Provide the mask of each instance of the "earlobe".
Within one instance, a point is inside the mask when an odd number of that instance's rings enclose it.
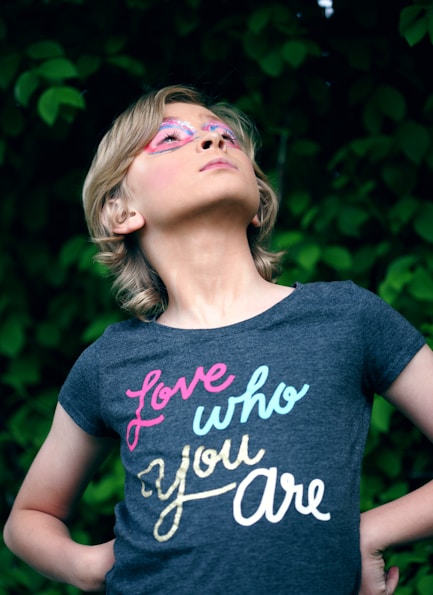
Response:
[[[251,222],[251,224],[255,227],[260,227],[261,225],[261,223],[258,214],[256,214],[253,218]]]
[[[119,222],[113,222],[112,229],[113,232],[122,235],[126,235],[135,232],[144,227],[145,223],[145,219],[141,213],[134,211],[130,211],[128,215],[123,221]]]

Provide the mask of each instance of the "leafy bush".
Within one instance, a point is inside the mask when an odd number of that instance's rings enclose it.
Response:
[[[81,184],[98,141],[114,116],[149,86],[176,83],[190,83],[236,104],[253,116],[264,138],[259,160],[279,190],[282,205],[273,246],[287,250],[288,259],[280,282],[350,279],[377,292],[413,322],[431,341],[433,337],[433,207],[431,202],[433,106],[429,68],[433,35],[433,10],[429,2],[400,0],[390,2],[335,0],[331,17],[313,0],[239,2],[222,0],[210,19],[206,0],[4,0],[0,12],[0,87],[4,95],[0,111],[0,163],[2,170],[0,277],[0,349],[3,420],[0,429],[0,469],[3,521],[25,472],[48,429],[59,388],[78,353],[110,323],[123,317],[112,300],[104,273],[92,263],[94,251],[88,240],[80,205]],[[367,508],[397,496],[433,477],[428,442],[381,398],[376,399],[366,453],[362,489],[362,507]],[[88,489],[73,524],[74,535],[85,543],[110,536],[113,504],[122,495],[122,470],[114,455]],[[400,565],[403,579],[398,595],[426,595],[433,592],[432,540],[389,552],[390,562]],[[0,594],[75,594],[76,589],[51,584],[0,548]]]

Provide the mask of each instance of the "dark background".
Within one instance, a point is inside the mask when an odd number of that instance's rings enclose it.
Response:
[[[281,209],[273,246],[287,250],[288,257],[280,282],[350,279],[376,292],[409,318],[431,341],[433,334],[433,205],[432,201],[433,135],[432,52],[433,16],[432,2],[335,0],[330,15],[313,0],[286,1],[234,0],[3,0],[0,9],[0,156],[1,178],[0,213],[0,514],[3,523],[24,474],[47,431],[60,386],[75,358],[109,323],[123,316],[113,301],[103,269],[92,264],[94,249],[88,240],[80,202],[81,185],[98,142],[115,116],[149,87],[178,83],[195,85],[220,99],[232,102],[252,116],[263,136],[259,162],[279,190]],[[397,413],[377,397],[366,454],[362,490],[362,507],[367,508],[402,494],[433,475],[431,445]],[[122,470],[114,457],[87,491],[72,529],[76,537],[87,543],[110,536],[113,504],[121,495]],[[389,552],[390,562],[399,564],[403,576],[398,595],[433,593],[433,542],[428,541]],[[0,543],[0,595],[77,593],[74,589],[49,583],[18,561]]]

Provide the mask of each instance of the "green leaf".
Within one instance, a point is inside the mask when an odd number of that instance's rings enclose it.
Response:
[[[360,233],[360,229],[365,221],[368,219],[368,213],[363,209],[353,206],[347,205],[342,207],[338,215],[338,222],[340,231],[347,236],[358,237]]]
[[[383,398],[379,396],[375,396],[373,404],[371,420],[371,425],[374,429],[380,433],[388,433],[390,428],[391,420],[393,413],[395,410],[393,406],[387,401]]]
[[[112,64],[123,69],[130,74],[138,78],[144,75],[146,69],[144,63],[140,60],[135,59],[130,56],[122,54],[110,57],[107,61]]]
[[[387,85],[380,85],[377,90],[375,95],[377,104],[383,113],[390,118],[396,121],[400,121],[404,118],[406,111],[406,102],[402,93],[394,87]]]
[[[257,35],[261,33],[268,23],[270,16],[270,10],[266,7],[262,7],[251,14],[248,19],[247,24],[248,30]]]
[[[31,45],[27,48],[26,53],[31,58],[39,60],[44,60],[50,58],[56,58],[64,55],[64,51],[61,45],[55,41],[49,40],[44,40]]]
[[[60,330],[59,325],[53,322],[45,322],[37,325],[36,330],[36,335],[38,343],[42,346],[49,347],[56,347],[60,345],[62,340],[62,336]]]
[[[3,322],[0,328],[0,353],[10,358],[16,357],[19,354],[23,347],[25,342],[25,331],[23,321],[16,317],[10,317],[4,322]]]
[[[330,246],[325,248],[322,255],[322,260],[331,267],[336,270],[347,270],[353,267],[353,261],[352,256],[348,249],[342,246]]]
[[[423,17],[418,18],[422,10],[423,10],[421,6],[410,6],[403,9],[400,14],[399,29],[400,33],[411,47],[415,45],[421,41],[427,32],[427,20]]]
[[[96,72],[100,66],[101,60],[99,56],[84,54],[86,55],[81,55],[77,58],[76,63],[77,72],[81,78],[87,78]]]
[[[393,141],[391,137],[386,135],[376,135],[353,140],[350,144],[351,149],[358,155],[362,157],[366,156],[375,161],[382,159],[391,152],[393,145]]]
[[[270,52],[260,59],[259,62],[261,67],[264,72],[272,77],[276,77],[280,76],[283,70],[284,66],[282,56],[279,50],[275,49]]]
[[[433,12],[432,8],[430,8],[427,13],[426,19],[427,21],[427,28],[430,41],[433,45]]]
[[[377,460],[377,467],[389,478],[394,479],[398,477],[400,473],[402,468],[401,453],[395,450],[386,447],[382,447],[380,452],[380,456]],[[387,499],[390,498],[388,494]],[[393,487],[390,489],[394,489],[394,485]]]
[[[55,58],[43,62],[36,70],[39,75],[49,80],[55,79],[60,80],[66,78],[74,78],[78,76],[77,70],[74,64],[70,60],[63,58]]]
[[[79,262],[80,256],[83,250],[86,246],[87,242],[84,236],[78,235],[72,237],[68,239],[62,247],[59,256],[59,263],[62,268],[67,268],[70,266]]]
[[[386,281],[395,290],[399,291],[413,279],[413,268],[418,259],[415,255],[411,255],[399,257],[388,266],[386,277]]]
[[[78,109],[85,109],[85,103],[83,95],[75,88],[70,86],[61,86],[54,88],[58,103],[64,105],[68,105]]]
[[[285,60],[295,69],[299,67],[304,61],[307,54],[307,48],[306,44],[302,41],[296,40],[289,40],[283,45],[282,50],[282,54]]]
[[[299,264],[306,270],[313,270],[320,257],[320,249],[318,245],[311,243],[307,243],[300,247],[296,255],[296,259]]]
[[[412,194],[415,188],[417,181],[417,170],[411,162],[407,161],[403,163],[397,161],[394,163],[386,163],[382,168],[382,177],[387,186],[398,196],[406,196]]]
[[[416,269],[412,277],[411,283],[407,286],[410,293],[415,299],[428,302],[433,302],[433,278],[432,274],[423,267],[419,266]]]
[[[55,90],[55,88],[49,88],[39,98],[37,107],[38,113],[44,122],[45,121],[50,127],[54,124],[57,118],[59,111],[59,104]]]
[[[433,593],[433,574],[428,574],[430,575],[423,576],[417,579],[416,582],[418,593]]]
[[[363,114],[363,119],[364,125],[366,129],[369,133],[373,135],[377,135],[381,133],[384,119],[383,112],[378,108],[377,103],[373,98],[369,98],[366,102],[364,107]]]
[[[305,212],[307,208],[310,203],[311,197],[309,193],[305,191],[296,191],[288,195],[287,200],[287,204],[291,212],[295,215],[299,215],[303,212]]]
[[[433,242],[433,204],[429,203],[424,203],[421,208],[418,214],[414,220],[414,227],[419,236],[425,240],[429,242]]]
[[[430,135],[424,127],[417,123],[411,120],[408,120],[399,127],[396,136],[397,140],[401,148],[407,157],[414,163],[418,165],[426,154],[430,145]]]
[[[39,83],[38,78],[34,72],[35,71],[26,71],[21,74],[16,83],[14,88],[15,96],[16,100],[22,105],[27,107],[30,99],[33,93],[37,88]]]
[[[58,87],[52,87],[46,90],[40,97],[38,103],[38,112],[41,118],[50,126],[54,124],[59,114],[61,105],[67,105],[75,108],[82,109],[85,107],[84,97],[75,88],[67,86],[60,86]]]
[[[95,319],[85,330],[82,337],[84,342],[91,342],[97,339],[105,330],[107,326],[120,320],[118,313],[114,312],[110,313],[108,312]]]

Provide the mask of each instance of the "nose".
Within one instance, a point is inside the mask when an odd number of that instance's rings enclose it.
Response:
[[[220,133],[216,131],[206,131],[200,139],[199,146],[201,150],[206,150],[214,148],[215,149],[217,148],[221,150],[226,151],[226,141]]]

